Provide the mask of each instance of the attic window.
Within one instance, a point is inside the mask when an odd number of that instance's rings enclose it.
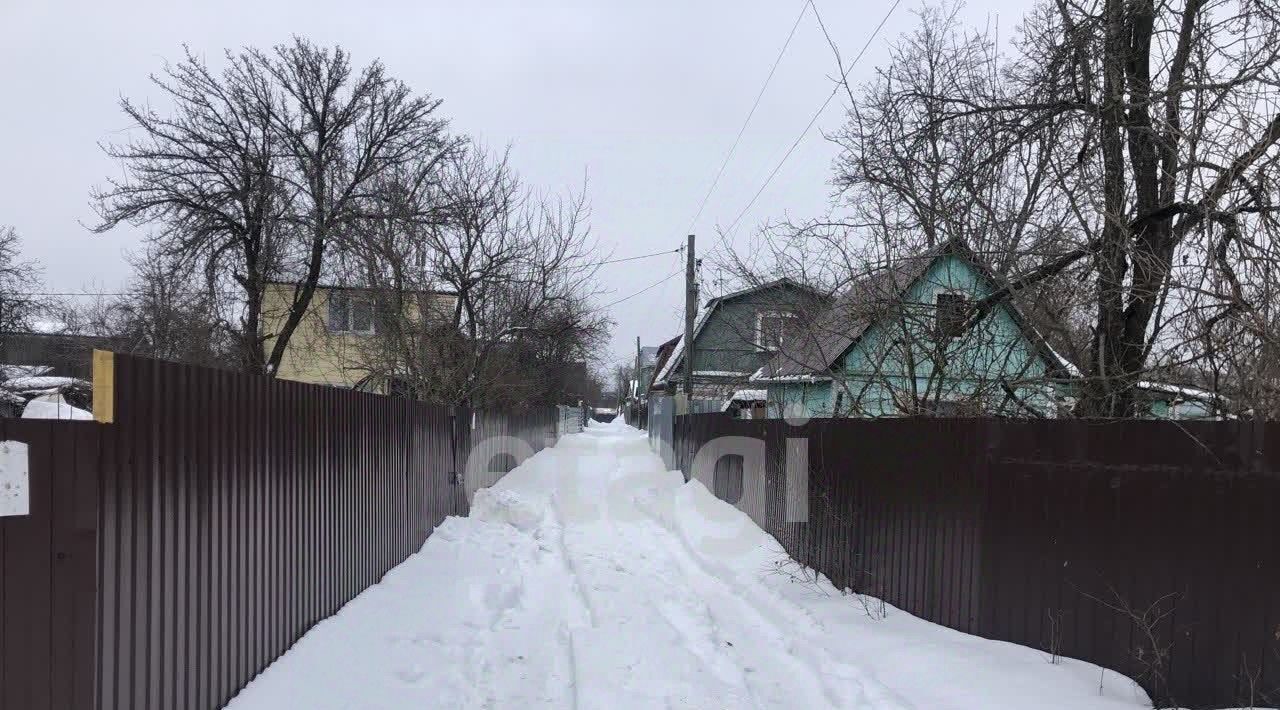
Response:
[[[783,312],[761,312],[757,314],[756,335],[756,346],[766,350],[778,350],[790,339],[796,326],[794,314]]]
[[[335,292],[331,292],[328,301],[328,331],[335,333],[373,334],[375,330],[374,323],[374,307],[373,302],[370,298]]]
[[[962,334],[968,316],[969,306],[968,300],[964,295],[956,293],[938,293],[935,300],[936,308],[936,331],[940,339],[952,339]]]

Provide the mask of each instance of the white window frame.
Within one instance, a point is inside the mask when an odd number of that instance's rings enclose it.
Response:
[[[763,342],[764,332],[763,325],[765,318],[790,319],[796,319],[796,314],[786,311],[766,311],[762,310],[756,312],[755,327],[755,344],[758,349],[772,352],[779,349],[780,345],[768,345]]]
[[[327,330],[332,334],[351,335],[363,335],[367,336],[376,334],[376,320],[377,314],[376,305],[372,297],[365,294],[354,294],[347,292],[331,291],[328,296],[326,319]],[[354,320],[354,307],[357,303],[369,307],[369,321],[367,329],[356,329],[352,327]],[[336,299],[342,299],[345,303],[344,313],[345,317],[345,322],[338,324],[333,321],[333,304]]]

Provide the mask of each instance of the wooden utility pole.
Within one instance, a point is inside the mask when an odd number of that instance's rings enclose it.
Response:
[[[641,375],[642,358],[641,357],[641,339],[637,335],[636,342],[636,357],[634,375],[635,387],[634,397],[638,403],[641,394],[641,389],[643,385]]]
[[[687,245],[686,284],[685,329],[683,341],[685,379],[684,390],[691,407],[693,388],[694,358],[694,349],[693,345],[695,321],[698,307],[698,287],[696,279],[695,235],[689,234]]]

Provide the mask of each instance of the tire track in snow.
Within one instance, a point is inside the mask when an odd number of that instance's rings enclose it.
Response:
[[[676,490],[653,491],[672,506],[673,516],[667,521],[652,507],[653,501],[636,501],[636,506],[651,527],[650,537],[668,544],[673,557],[679,560],[689,580],[700,582],[704,593],[720,599],[722,604],[708,604],[722,620],[750,618],[767,631],[777,648],[781,649],[818,682],[832,707],[857,707],[910,710],[913,706],[860,668],[836,659],[820,640],[825,629],[805,611],[752,585],[725,578],[705,561],[686,536],[674,515]],[[805,627],[803,631],[795,626],[783,626],[779,619]],[[834,687],[829,678],[839,679],[841,687]],[[737,609],[737,613],[730,613],[729,608]]]
[[[582,587],[582,581],[568,552],[565,540],[565,517],[558,494],[558,489],[552,493],[548,508],[553,520],[547,531],[553,538],[557,556],[566,577],[573,602],[574,611],[572,617],[560,630],[564,637],[562,641],[562,652],[566,660],[569,671],[569,696],[575,709],[582,707],[580,673],[575,629],[587,626],[592,627],[596,626],[596,613]]]
[[[811,697],[799,705],[817,707],[861,707],[865,705],[865,697],[856,678],[842,678],[852,689],[836,689],[827,680],[827,673],[801,650],[802,639],[795,639],[794,630],[784,629],[728,584],[704,568],[676,536],[641,509],[646,517],[644,523],[636,526],[635,537],[660,543],[664,553],[679,569],[686,586],[701,602],[710,624],[726,651],[744,671],[744,678],[752,695],[765,701],[764,707],[783,707],[794,704],[811,688],[820,689],[822,698]],[[788,673],[762,675],[760,671],[778,664],[788,666]],[[784,678],[804,678],[807,682],[783,682]],[[734,644],[731,637],[737,637],[738,643]]]
[[[604,503],[609,484],[622,476],[621,461],[626,459],[612,443],[580,441],[574,448],[591,464],[568,470],[560,479],[566,487],[557,492],[557,503],[563,493],[569,505],[557,507],[564,526],[564,551],[586,606],[592,610],[593,629],[575,634],[573,647],[580,681],[579,703],[583,707],[761,707],[739,665],[724,653],[725,646],[716,636],[710,611],[696,595],[689,594],[675,564],[660,546],[638,534],[635,525],[613,520],[608,507],[593,504]],[[630,518],[644,520],[637,512]]]
[[[479,528],[498,526],[515,539],[483,587],[476,590],[479,605],[489,613],[484,628],[476,629],[474,646],[467,655],[466,670],[473,692],[466,708],[577,707],[577,663],[573,647],[573,630],[590,626],[590,610],[586,608],[564,548],[563,525],[553,501],[556,486],[548,485],[538,490],[518,492],[499,488],[476,494],[471,517],[459,520]],[[555,471],[558,455],[552,450],[527,464],[526,474],[545,479]]]
[[[737,687],[749,707],[840,707],[861,705],[864,697],[855,677],[841,679],[853,685],[853,691],[836,691],[824,677],[824,669],[802,657],[788,633],[697,562],[672,532],[655,523],[647,513],[637,509],[622,511],[627,522],[605,521],[573,531],[572,544],[566,541],[566,554],[580,577],[591,577],[585,587],[603,595],[598,602],[587,592],[587,603],[597,611],[597,618],[608,617],[628,574],[636,579],[634,584],[657,583],[664,590],[653,589],[655,616],[680,640],[679,644],[702,668],[723,683]],[[607,480],[622,478],[626,473],[619,465],[620,456],[610,456],[608,470],[592,472]],[[612,610],[620,615],[630,611],[624,608]]]

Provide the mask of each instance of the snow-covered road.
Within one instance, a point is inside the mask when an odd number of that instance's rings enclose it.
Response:
[[[856,598],[842,595],[823,580],[797,580],[777,543],[732,507],[717,500],[696,482],[687,484],[649,451],[645,434],[619,424],[594,426],[533,457],[475,498],[470,517],[446,519],[417,554],[308,634],[228,705],[235,710],[291,708],[792,708],[1140,708],[1147,699],[1128,679],[1070,659],[1054,664],[1038,651],[959,634],[888,607],[887,618],[872,618]]]

